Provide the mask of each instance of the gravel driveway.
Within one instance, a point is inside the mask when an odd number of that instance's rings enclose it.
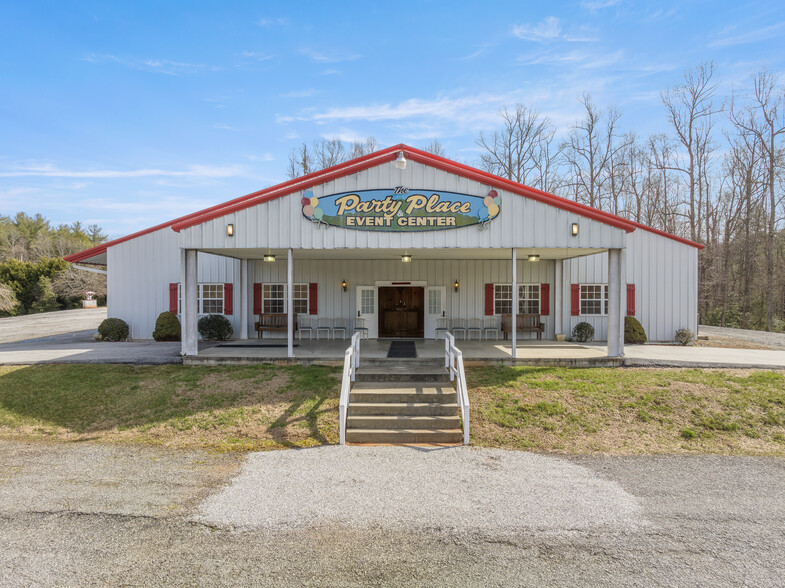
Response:
[[[401,447],[325,447],[239,456],[93,445],[55,445],[0,442],[0,586],[162,585],[185,586],[660,586],[781,586],[785,567],[785,459],[698,457],[564,457],[468,448],[426,450]]]
[[[94,333],[101,322],[107,315],[106,307],[92,309],[79,309],[35,314],[13,317],[0,318],[0,343],[4,343],[44,338],[67,333],[90,330]]]
[[[700,325],[698,334],[724,339],[736,339],[774,348],[781,349],[785,349],[785,333],[780,333],[752,330]]]

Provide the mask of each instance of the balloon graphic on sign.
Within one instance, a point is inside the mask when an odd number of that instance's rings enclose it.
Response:
[[[311,190],[307,190],[301,200],[301,203],[303,207],[303,214],[308,218],[312,220],[321,221],[324,215],[324,210],[319,207],[319,201],[317,197],[316,198]]]

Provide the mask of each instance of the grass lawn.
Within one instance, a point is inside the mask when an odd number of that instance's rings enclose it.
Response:
[[[43,365],[39,366],[0,366],[0,438],[7,439],[136,443],[217,450],[259,450],[337,443],[340,368],[268,365],[207,367],[91,365]],[[467,370],[471,404],[472,445],[550,452],[630,454],[657,453],[717,453],[785,456],[785,376],[782,372],[762,371],[671,369],[575,369],[486,367]]]

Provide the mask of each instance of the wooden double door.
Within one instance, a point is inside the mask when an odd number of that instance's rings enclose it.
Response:
[[[379,329],[379,337],[416,338],[423,338],[425,326],[425,288],[421,286],[394,286],[382,286],[378,287]]]

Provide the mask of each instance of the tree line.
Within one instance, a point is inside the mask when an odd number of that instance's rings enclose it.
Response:
[[[481,152],[476,166],[500,176],[684,237],[705,245],[699,254],[699,316],[702,324],[785,331],[785,190],[785,88],[775,74],[763,69],[751,75],[746,84],[728,96],[720,96],[717,67],[709,61],[684,71],[682,79],[659,94],[666,123],[661,131],[644,138],[622,124],[622,112],[612,104],[602,109],[587,92],[580,97],[582,117],[568,128],[559,128],[539,109],[519,103],[500,110],[500,127],[479,133],[475,141]],[[289,157],[289,178],[294,178],[376,149],[375,139],[347,145],[337,139],[324,139],[297,147]],[[444,147],[435,139],[424,149],[445,157]]]
[[[98,225],[84,226],[79,222],[54,226],[40,214],[31,216],[19,211],[14,217],[0,216],[0,316],[5,316],[74,308],[78,307],[85,291],[94,291],[101,299],[106,297],[106,279],[104,275],[75,269],[64,261],[63,257],[102,243],[107,238]]]

